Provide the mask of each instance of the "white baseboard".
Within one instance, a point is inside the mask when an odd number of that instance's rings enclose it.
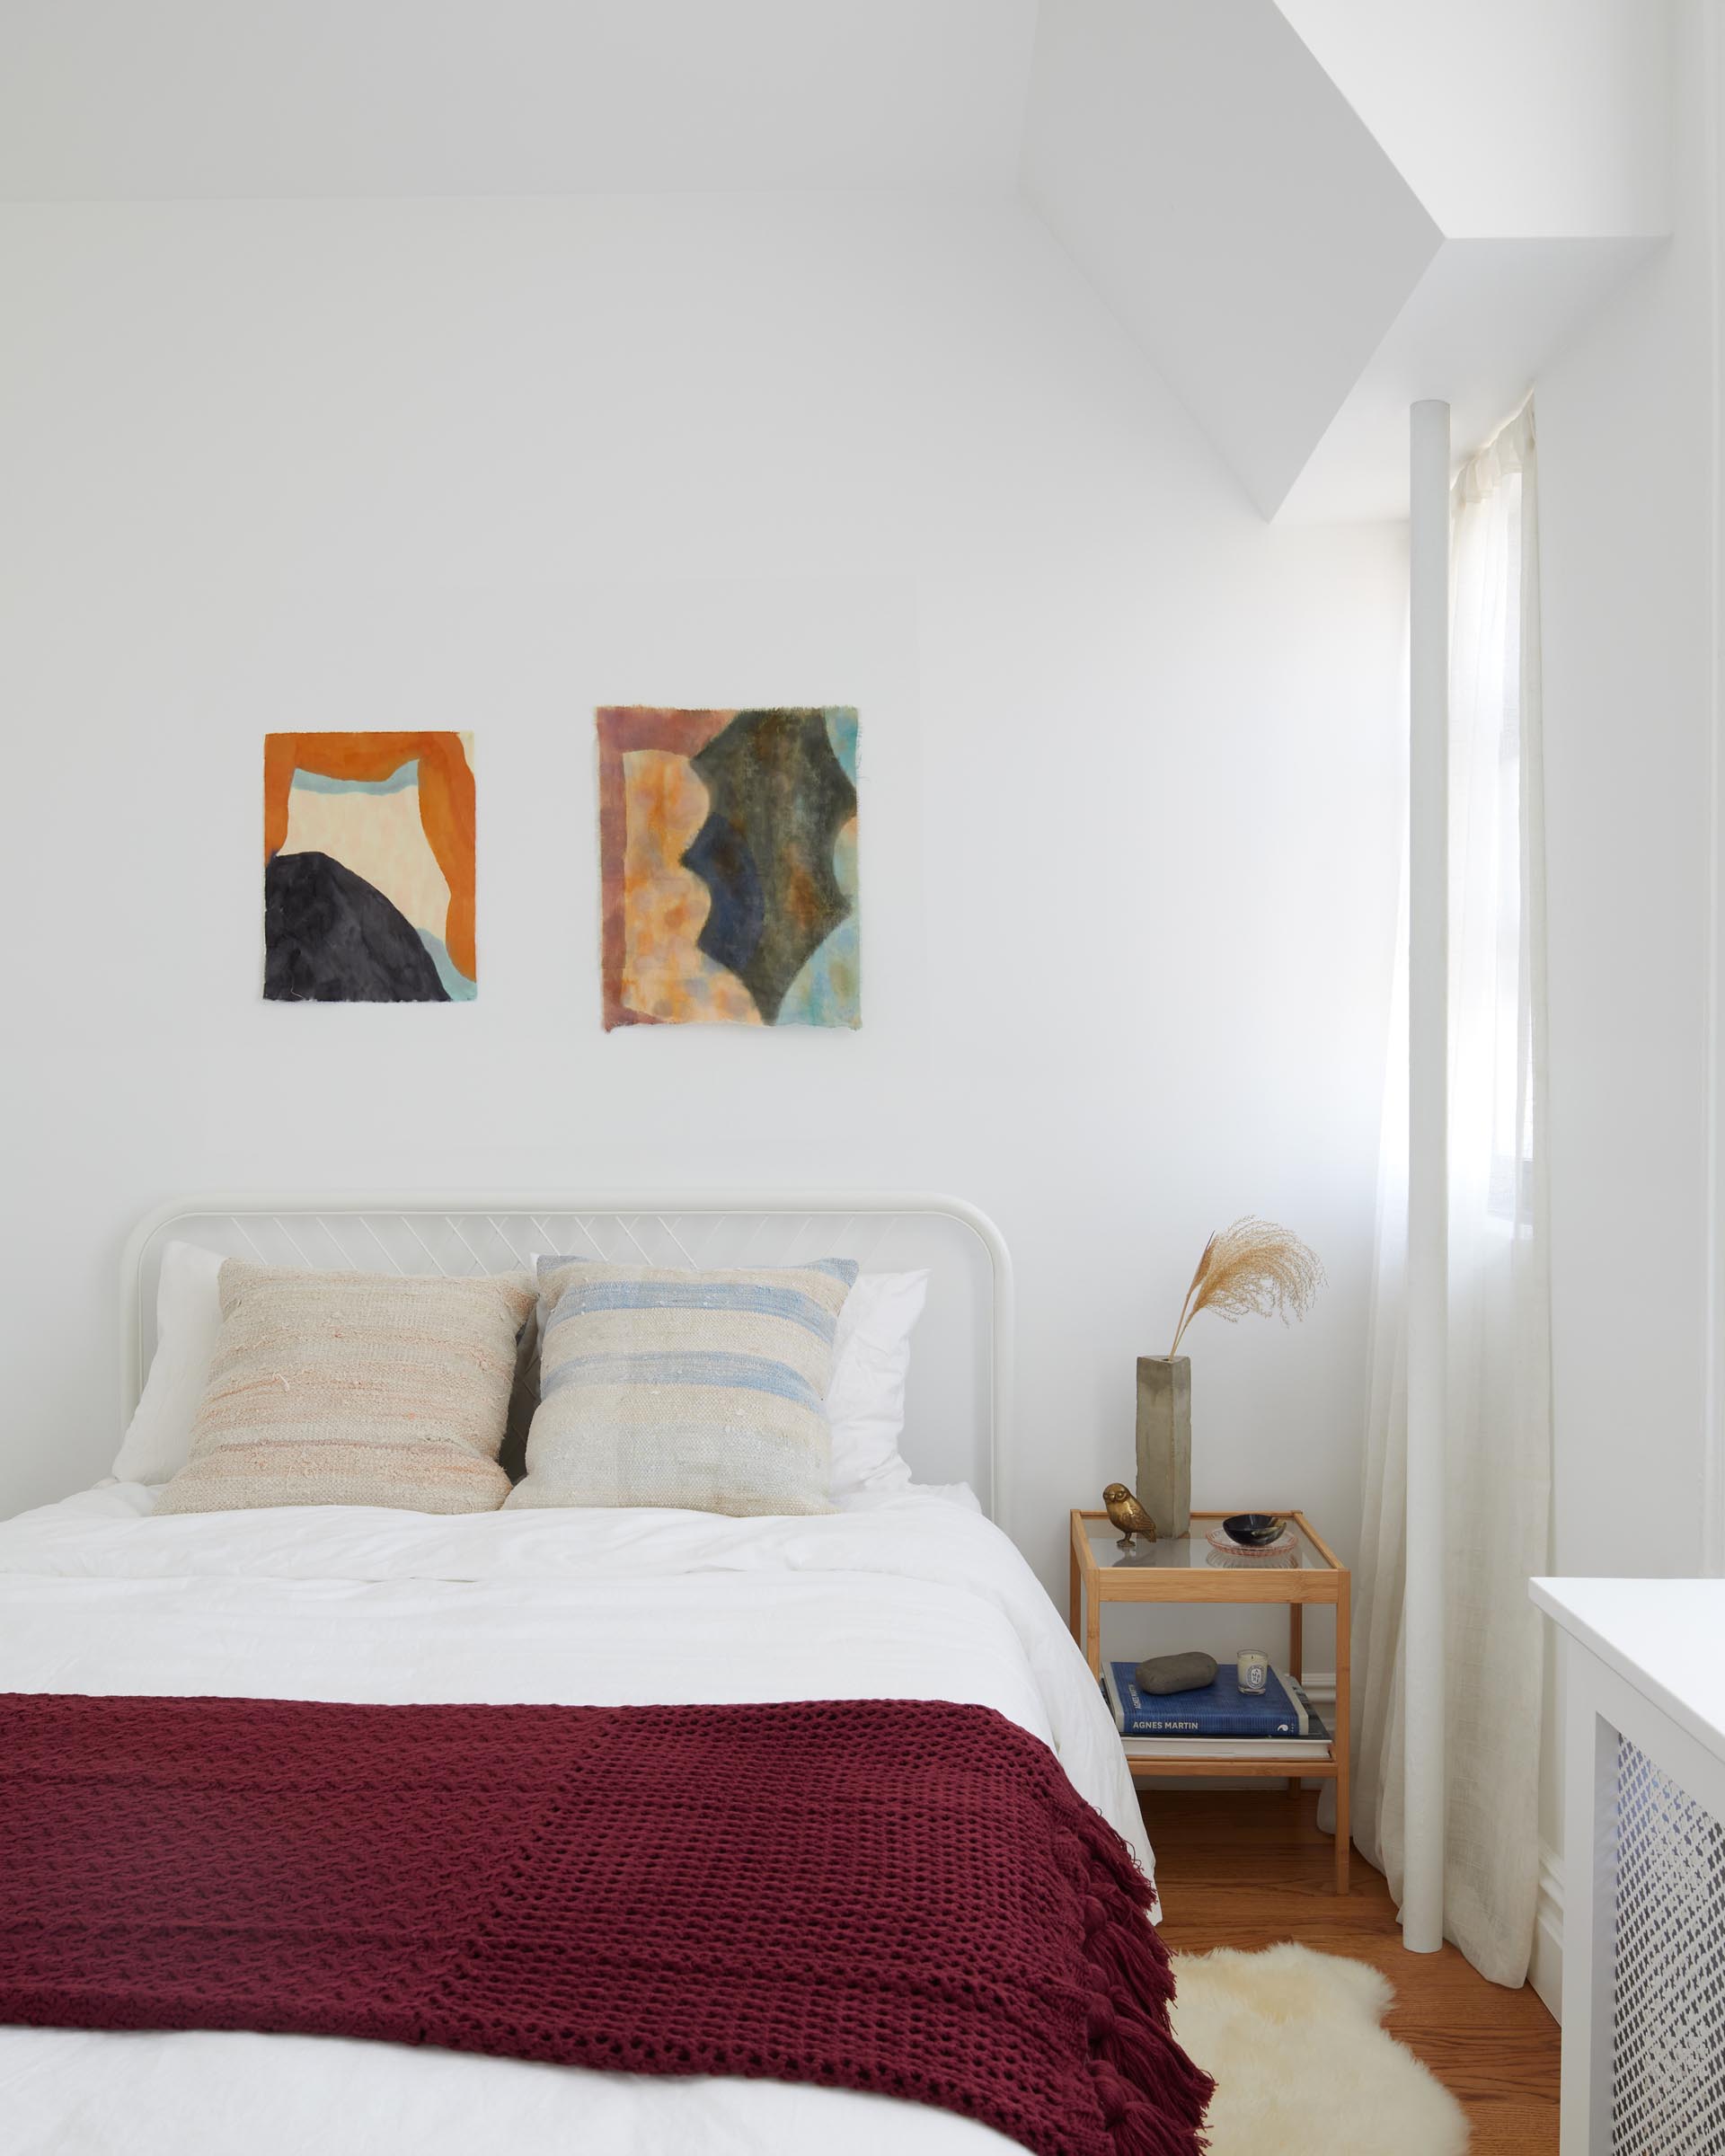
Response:
[[[1542,1843],[1535,1928],[1529,1974],[1530,1984],[1560,2024],[1562,2018],[1562,1953],[1563,1886],[1561,1860],[1556,1853]]]

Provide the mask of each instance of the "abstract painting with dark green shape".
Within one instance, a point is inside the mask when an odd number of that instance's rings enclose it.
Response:
[[[856,711],[845,706],[717,711],[607,706],[597,712],[605,1026],[713,1021],[856,1028],[860,1023],[857,867]]]

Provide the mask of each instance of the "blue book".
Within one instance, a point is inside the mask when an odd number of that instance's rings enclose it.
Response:
[[[1114,1661],[1105,1665],[1104,1689],[1119,1730],[1127,1736],[1197,1736],[1215,1738],[1304,1738],[1327,1736],[1299,1684],[1285,1672],[1272,1667],[1262,1694],[1242,1692],[1234,1666],[1222,1664],[1209,1686],[1160,1695],[1142,1692],[1135,1682],[1135,1662]]]

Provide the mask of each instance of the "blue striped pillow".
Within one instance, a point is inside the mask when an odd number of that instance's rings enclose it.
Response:
[[[611,1265],[561,1256],[540,1259],[541,1397],[528,1436],[526,1476],[506,1500],[510,1507],[670,1507],[744,1515],[830,1512],[830,1434],[824,1405],[837,1319],[859,1268],[854,1259],[824,1259],[801,1267],[701,1272]]]

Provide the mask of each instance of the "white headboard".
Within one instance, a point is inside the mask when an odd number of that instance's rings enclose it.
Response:
[[[568,1252],[664,1266],[779,1265],[827,1256],[855,1257],[865,1270],[930,1269],[928,1304],[915,1337],[902,1449],[919,1481],[969,1483],[992,1517],[1004,1517],[1002,1471],[1012,1389],[1013,1290],[1010,1254],[994,1222],[962,1200],[928,1193],[347,1196],[271,1197],[202,1195],[169,1201],[145,1217],[128,1241],[122,1263],[122,1388],[127,1414],[136,1402],[155,1345],[156,1277],[162,1244],[174,1239],[276,1265],[463,1276],[529,1266],[539,1254]]]

